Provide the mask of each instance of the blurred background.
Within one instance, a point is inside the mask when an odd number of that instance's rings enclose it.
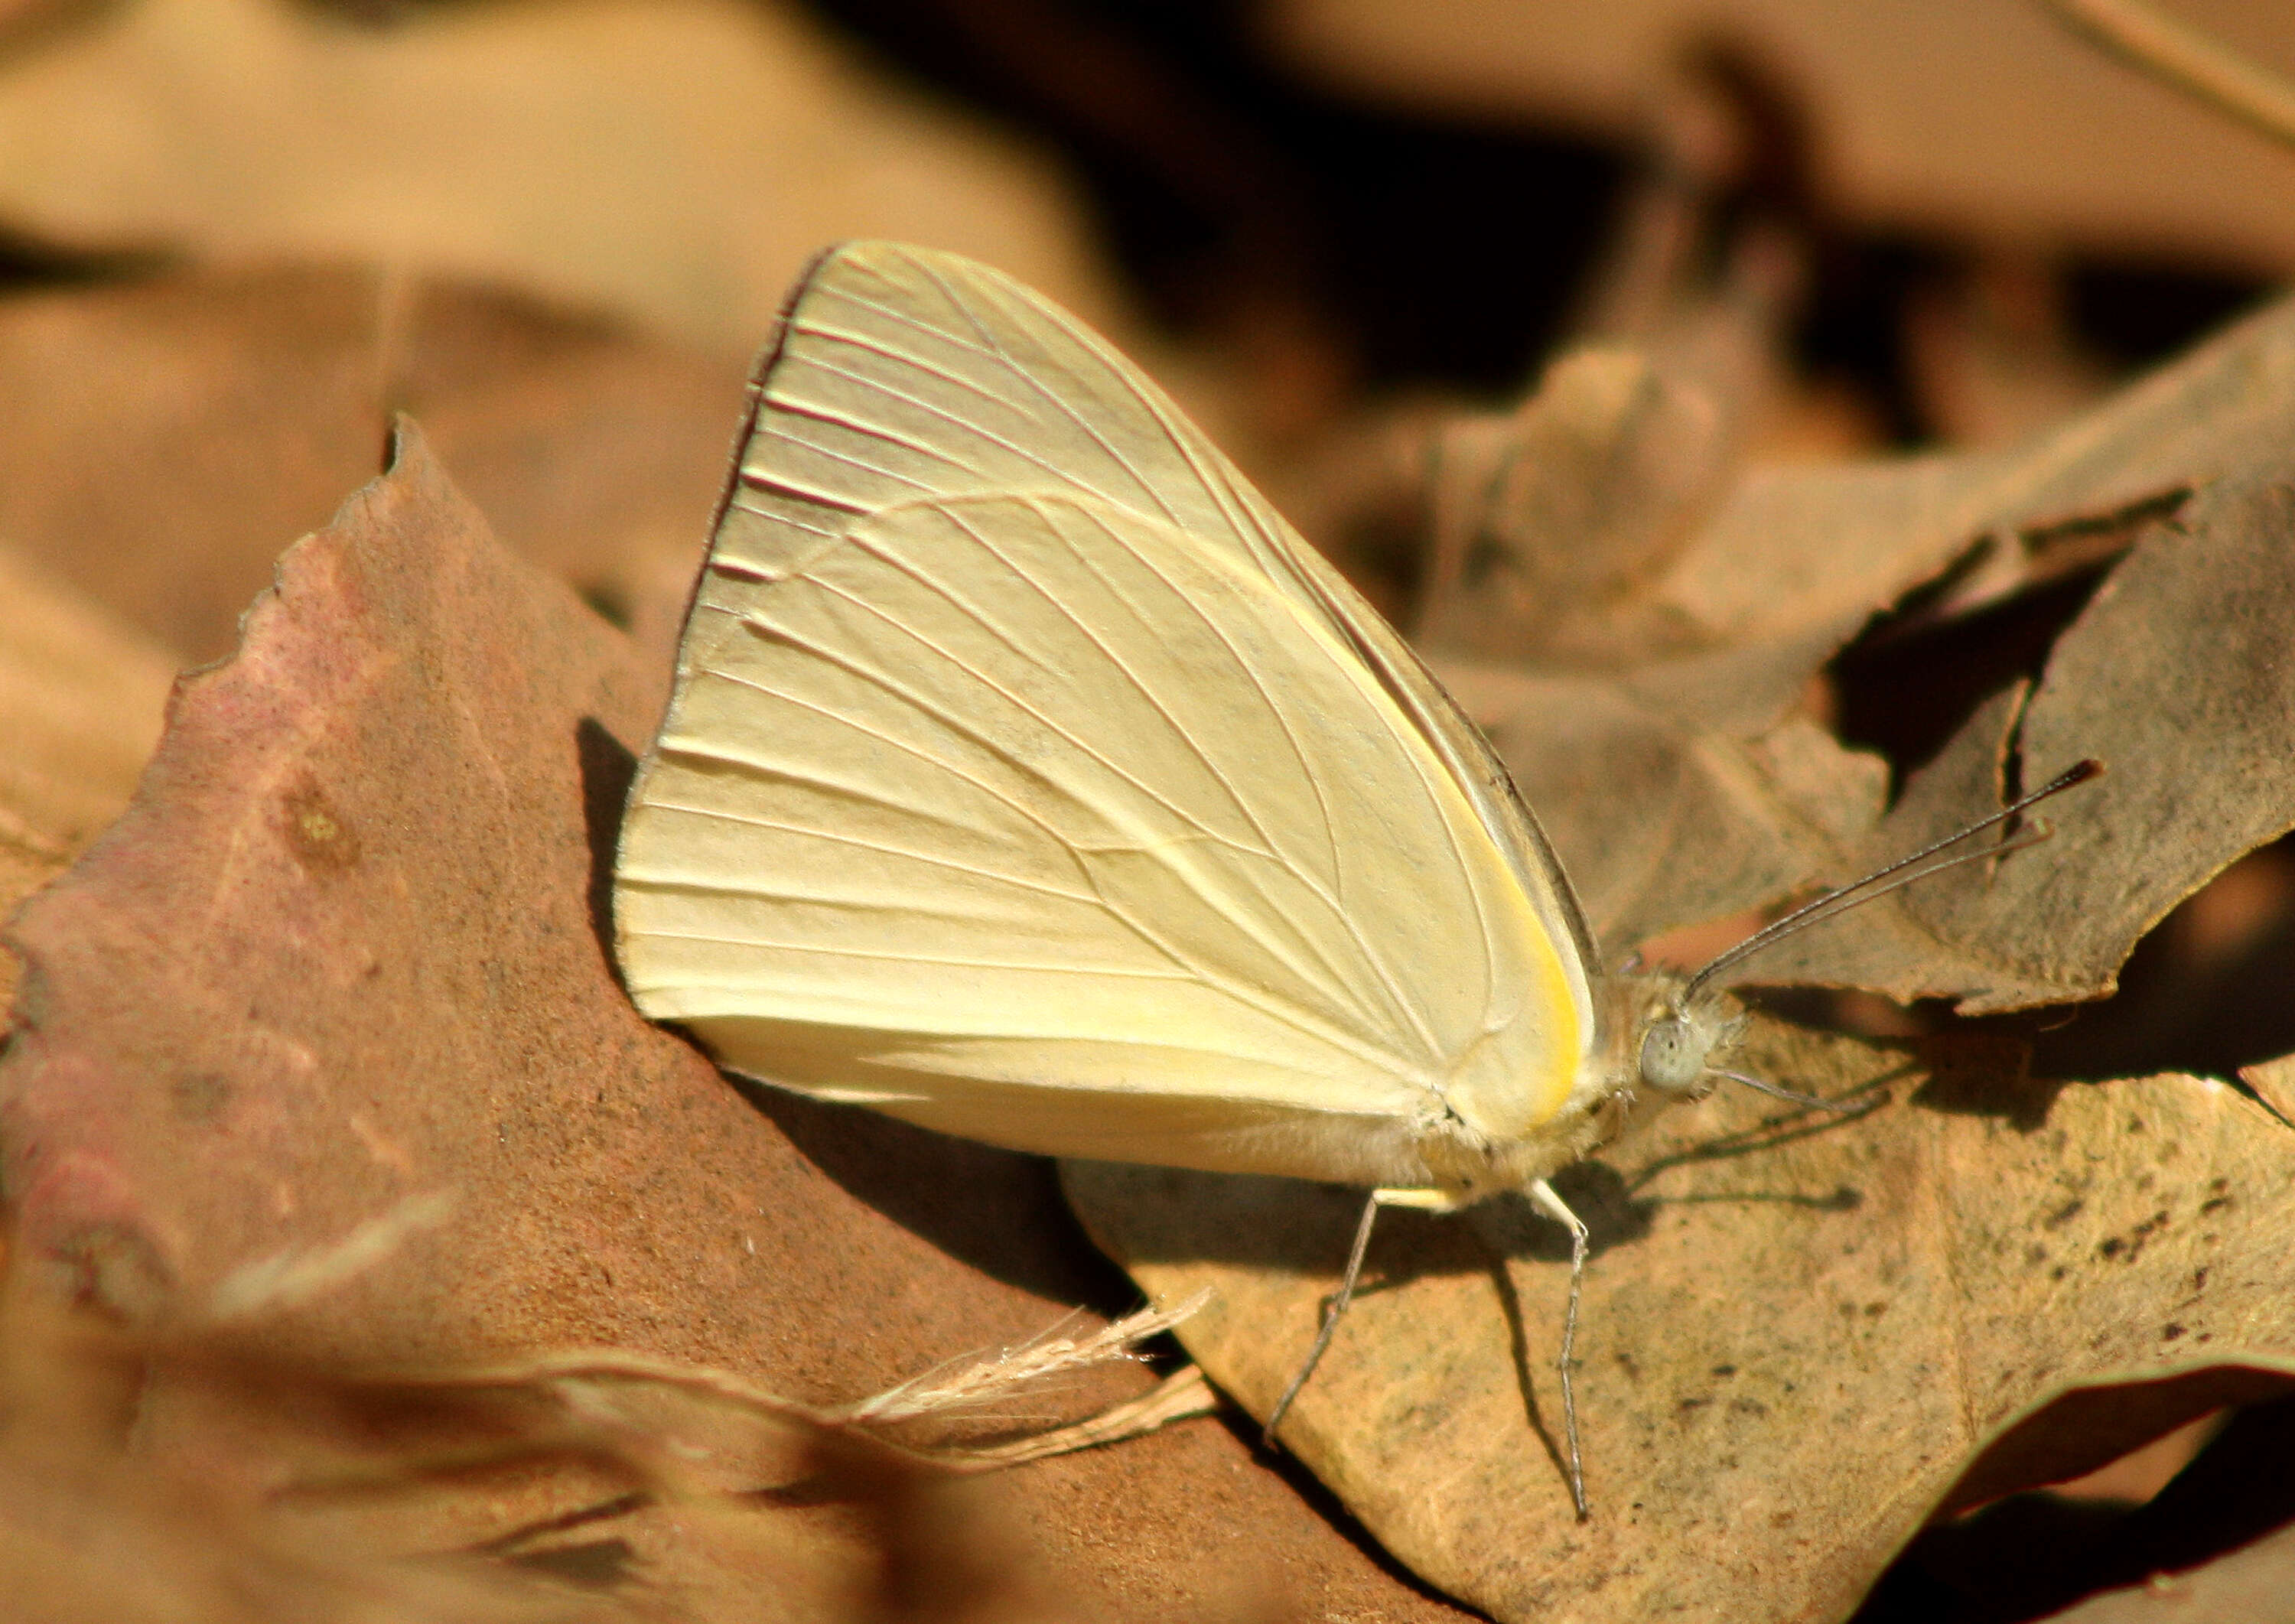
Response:
[[[900,236],[986,258],[1080,312],[1149,365],[1308,533],[1406,621],[1424,567],[1418,463],[1438,414],[1518,397],[1565,342],[1619,340],[1670,358],[1730,404],[1739,464],[2015,442],[2246,307],[2295,267],[2295,156],[2111,60],[2029,0],[10,0],[0,5],[0,282],[21,296],[208,265],[355,265],[406,289],[446,284],[608,327],[719,366],[755,352],[793,278],[819,248],[848,235]],[[2295,34],[2273,0],[2187,0],[2178,14],[2260,63],[2295,71]],[[131,616],[202,658],[222,650],[232,589],[130,607]],[[84,543],[91,502],[10,496],[0,455],[0,528],[33,551],[66,519]],[[21,420],[123,412],[0,377],[0,411]],[[0,333],[0,374],[52,366],[58,339],[28,338]],[[438,417],[441,398],[382,362],[381,396]],[[332,495],[266,515],[270,536],[323,522]],[[592,600],[630,608],[649,588],[593,569]],[[150,356],[111,365],[111,388],[157,390]],[[98,584],[59,539],[65,574]]]
[[[761,341],[783,287],[822,243],[855,233],[906,236],[989,258],[1165,356],[1269,445],[1313,434],[1366,396],[1425,389],[1496,396],[1523,387],[1560,336],[1648,321],[1650,261],[1709,275],[1755,224],[1775,237],[1780,335],[1803,416],[1777,448],[1998,441],[2223,319],[2295,265],[2295,158],[2106,59],[2024,0],[15,0],[0,11],[0,220],[16,285],[99,271],[122,256],[353,257],[461,274],[592,306],[670,339],[739,355]],[[2273,0],[2185,0],[2177,13],[2262,62],[2295,70],[2295,34]],[[1690,221],[1654,219],[1688,198]]]
[[[543,460],[502,422],[509,371],[557,369],[558,412],[595,419],[608,396],[704,399],[764,341],[791,280],[823,245],[851,235],[897,236],[984,257],[1074,307],[1149,366],[1296,521],[1407,624],[1425,570],[1425,454],[1442,416],[1517,399],[1570,342],[1626,342],[1727,404],[1730,466],[2018,442],[2250,305],[2295,267],[2295,154],[2119,64],[2030,0],[0,0],[0,284],[20,296],[0,325],[0,400],[23,460],[0,453],[0,530],[189,656],[215,656],[278,541],[323,521],[344,486],[331,453],[299,497],[229,463],[253,437],[233,412],[282,418],[314,440],[308,403],[283,405],[276,357],[312,351],[288,311],[363,351],[331,383],[426,418],[485,418],[495,468]],[[610,498],[532,479],[488,510],[511,540],[547,550],[626,624],[659,587],[622,556],[633,535],[684,569],[715,477],[680,459],[692,429],[627,412],[591,438],[625,477]],[[173,550],[236,559],[239,572],[202,589],[159,567],[129,598],[90,538],[140,522],[118,508],[116,469],[59,477],[89,428],[165,420],[179,472],[245,518],[241,541]],[[40,295],[174,278],[223,351],[274,355],[230,390],[181,352],[182,311],[63,318]],[[2295,71],[2295,33],[2274,0],[2186,0],[2177,14],[2261,65]],[[375,287],[326,295],[243,282],[233,318],[182,278],[210,267],[352,267]],[[498,353],[477,365],[468,328],[434,344],[417,312],[427,297],[486,302]],[[604,331],[650,346],[651,383],[600,388]],[[589,324],[589,387],[568,386],[568,323]],[[571,537],[601,501],[623,514],[612,539]],[[484,498],[487,460],[467,448],[457,474]]]

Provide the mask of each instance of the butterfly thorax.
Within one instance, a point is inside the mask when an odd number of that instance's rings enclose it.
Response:
[[[1728,1024],[1718,1010],[1704,1007],[1686,1018],[1679,1002],[1685,978],[1670,973],[1598,976],[1595,983],[1596,1031],[1571,1091],[1558,1110],[1525,1134],[1494,1136],[1453,1116],[1431,1124],[1418,1148],[1435,1183],[1454,1198],[1466,1203],[1524,1187],[1624,1137],[1678,1099],[1701,1098],[1711,1087],[1709,1078],[1690,1088],[1652,1088],[1644,1078],[1644,1044],[1654,1026],[1687,1018],[1700,1049],[1723,1041]]]

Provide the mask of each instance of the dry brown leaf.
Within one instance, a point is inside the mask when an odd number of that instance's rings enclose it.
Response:
[[[2239,1080],[2257,1095],[2260,1102],[2291,1127],[2295,1129],[2295,1055],[2242,1068]]]
[[[486,279],[618,312],[665,334],[740,359],[768,329],[788,282],[822,245],[853,235],[907,236],[988,258],[1098,318],[1115,304],[1083,242],[1078,210],[1052,167],[983,125],[866,78],[792,8],[723,0],[585,0],[562,4],[405,9],[394,27],[363,28],[277,0],[142,0],[94,10],[79,29],[57,29],[12,56],[0,76],[0,212],[16,229],[78,246],[181,247],[204,257],[352,257]]]
[[[507,540],[667,647],[723,470],[726,401],[739,397],[734,367],[496,292],[345,265],[197,271],[134,284],[17,298],[0,305],[0,412],[12,431],[0,440],[0,535],[190,662],[227,653],[240,613],[270,579],[274,558],[289,539],[324,523],[342,494],[372,474],[396,407],[435,421],[437,448]]]
[[[1929,1529],[1867,1604],[1873,1616],[2193,1620],[2284,1619],[2290,1596],[2286,1525],[2295,1507],[2285,1467],[2291,1437],[2295,1439],[2295,1396],[2283,1396],[2193,1424],[2210,1439],[2204,1450],[2164,1483],[2129,1484],[2115,1503],[2087,1498],[2101,1481],[2177,1441],[2177,1433],[2101,1473],[2039,1494],[2014,1496]]]
[[[2295,1619],[2295,1530],[2289,1530],[2286,1460],[2291,1429],[2295,1429],[2295,1402],[2284,1399],[2248,1408],[2229,1419],[2208,1450],[2158,1495],[2112,1526],[2110,1545],[2090,1566],[2091,1587],[2100,1593],[2055,1616],[2071,1624],[2195,1624],[2203,1620],[2281,1621]]]
[[[1373,1243],[1368,1284],[1286,1424],[1285,1440],[1398,1556],[1427,1579],[1502,1620],[1603,1620],[1668,1614],[1808,1620],[1845,1618],[1888,1560],[1936,1509],[2074,1474],[2218,1404],[2277,1389],[2295,1375],[2295,1304],[2278,1215],[2295,1191],[2295,1138],[2227,1085],[2174,1075],[2106,1085],[2046,1086],[2020,1079],[2007,1045],[1940,1045],[1920,1057],[1762,1024],[1739,1059],[1761,1074],[1890,1103],[1855,1120],[1780,1118],[1774,1102],[1731,1089],[1662,1119],[1649,1137],[1557,1179],[1597,1236],[1578,1351],[1591,1522],[1572,1519],[1553,1370],[1568,1277],[1566,1238],[1512,1201],[1477,1207],[1466,1221],[1392,1214]],[[1262,1415],[1303,1356],[1355,1220],[1360,1196],[1283,1182],[1071,1163],[1066,1187],[1094,1235],[1158,1291],[1214,1285],[1220,1295],[1180,1335],[1216,1382]]]
[[[1716,395],[1661,367],[1637,348],[1594,346],[1563,355],[1515,414],[1497,419],[1459,418],[1438,434],[1430,483],[1430,575],[1417,636],[1428,648],[1493,660],[1529,657],[1543,666],[1599,666],[1619,644],[1636,656],[1665,644],[1673,627],[1635,624],[1640,589],[1667,568],[1704,521],[1735,466],[1731,419]]]
[[[2107,395],[2115,381],[2106,363],[2078,332],[2059,257],[2032,242],[1989,245],[1953,287],[1914,290],[1903,315],[1904,361],[1924,419],[1938,442],[1970,452],[2013,447],[2038,437]]]
[[[1839,618],[1851,627],[1948,562],[1980,548],[1974,567],[1932,611],[1961,610],[2096,559],[2094,537],[2125,545],[2128,515],[2143,515],[2185,490],[2275,462],[2283,447],[2286,416],[2295,406],[2295,302],[2280,302],[2255,314],[2090,411],[2014,452],[1869,463],[1836,469],[1754,470],[1658,592],[1718,644],[1768,641]]]
[[[1645,188],[1590,322],[1602,339],[1564,355],[1516,411],[1502,418],[1458,418],[1429,432],[1425,500],[1433,556],[1417,630],[1448,684],[1499,748],[1548,827],[1599,936],[1613,951],[1792,892],[1834,869],[1878,815],[1885,772],[1880,759],[1846,751],[1792,712],[1859,619],[1826,604],[1817,616],[1749,641],[1717,636],[1664,590],[1703,540],[1744,462],[1795,414],[1782,356],[1803,257],[1785,233],[1758,222],[1736,228],[1719,269],[1709,258],[1719,155],[1693,133],[1732,123],[1730,109],[1683,107],[1670,122],[1669,163]],[[1891,592],[1936,567],[1934,545],[1890,563]],[[1733,572],[1772,567],[1760,555],[1733,561]],[[1785,592],[1800,590],[1789,569],[1767,578]]]
[[[1773,648],[1781,666],[1731,703],[1748,717],[1793,703],[1807,679],[1870,616],[1959,559],[1975,563],[1932,611],[1964,610],[2060,571],[2066,551],[2092,565],[2094,533],[2209,481],[2266,465],[2276,458],[2295,399],[2295,302],[2266,309],[2074,420],[2013,453],[1929,456],[1824,467],[1776,467],[1747,470],[1710,525],[1668,553],[1646,530],[1676,508],[1654,472],[1630,478],[1647,450],[1638,437],[1656,430],[1631,413],[1612,419],[1611,508],[1638,516],[1623,543],[1667,563],[1656,572],[1620,567],[1603,601],[1614,623],[1605,634],[1590,626],[1556,660],[1526,636],[1515,639],[1510,659],[1583,670],[1598,635],[1610,641],[1596,668],[1627,672],[1693,653]],[[1590,462],[1601,446],[1592,438],[1578,453]],[[2126,524],[2107,539],[2125,546]]]
[[[1426,436],[1425,522],[1430,559],[1415,639],[1447,654],[1574,671],[1605,669],[1703,648],[1697,628],[1649,593],[1711,519],[1747,461],[1771,455],[1807,415],[1813,391],[1791,375],[1785,360],[1810,249],[1798,236],[1756,213],[1728,225],[1731,158],[1760,143],[1748,110],[1703,82],[1686,82],[1658,124],[1663,156],[1630,200],[1606,268],[1587,306],[1580,345],[1551,363],[1536,388],[1508,415],[1457,418]]]
[[[74,854],[124,809],[159,733],[164,706],[176,668],[166,653],[4,549],[0,551],[0,814]]]
[[[19,1033],[0,1071],[6,1177],[26,1256],[135,1324],[177,1323],[209,1310],[225,1282],[287,1248],[324,1252],[416,1197],[452,1196],[444,1222],[408,1229],[363,1273],[243,1326],[282,1356],[430,1366],[601,1342],[742,1373],[802,1402],[845,1402],[956,1354],[1019,1341],[1108,1285],[1066,1220],[1045,1164],[788,1098],[746,1099],[690,1048],[641,1020],[614,983],[599,907],[633,751],[652,727],[661,670],[543,573],[506,555],[410,429],[397,467],[287,554],[233,659],[188,679],[133,807],[81,863],[26,908],[12,934],[29,967]],[[1051,1566],[1117,1618],[1204,1609],[1255,1571],[1311,1606],[1401,1621],[1451,1616],[1352,1548],[1225,1429],[1197,1425],[1013,1473],[1009,1493]],[[851,1522],[798,1501],[768,1533],[726,1537],[704,1517],[633,1514],[613,1528],[647,1572],[706,1617],[750,1617],[761,1552],[842,1571],[868,1558]],[[450,1497],[401,1534],[425,1548],[496,1535],[533,1514],[583,1506],[599,1484],[544,1473],[517,1494]],[[161,1383],[143,1396],[140,1435],[157,1459],[200,1461],[227,1477],[243,1415]],[[1152,1382],[1126,1367],[1063,1396],[1078,1411]],[[1053,1416],[1004,1415],[983,1424],[1036,1427]]]

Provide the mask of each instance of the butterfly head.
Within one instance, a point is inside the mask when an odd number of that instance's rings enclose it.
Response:
[[[1638,1131],[1670,1106],[1705,1098],[1728,1073],[1712,1063],[1736,1041],[1745,1020],[1732,995],[1695,989],[1678,973],[1634,966],[1605,979],[1611,1001],[1605,1015],[1606,1061],[1589,1075],[1599,1079],[1589,1091],[1588,1108],[1599,1122],[1596,1144],[1607,1144]]]
[[[1637,1062],[1638,1082],[1662,1098],[1699,1098],[1711,1089],[1717,1074],[1708,1067],[1712,1052],[1730,1037],[1733,1023],[1718,1016],[1711,1008],[1676,1001],[1649,1022],[1642,1035]]]

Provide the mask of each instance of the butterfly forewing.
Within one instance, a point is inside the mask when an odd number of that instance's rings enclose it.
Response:
[[[772,569],[808,527],[840,529],[854,517],[902,500],[1029,490],[1066,493],[1169,522],[1210,544],[1237,550],[1265,570],[1283,549],[1283,523],[1135,368],[1029,290],[967,262],[891,244],[853,244],[823,259],[789,309],[772,363],[760,383],[756,427],[720,531],[719,549]]]
[[[1122,356],[1050,303],[993,271],[954,257],[892,243],[860,242],[823,257],[794,299],[760,387],[755,424],[716,537],[717,552],[773,572],[812,536],[839,533],[856,516],[907,498],[1033,489],[1068,491],[1175,524],[1201,544],[1232,551],[1359,654],[1454,773],[1548,932],[1570,944],[1566,972],[1580,1023],[1591,1030],[1593,947],[1568,885],[1539,828],[1487,745],[1402,641],[1286,525],[1159,389]]]

